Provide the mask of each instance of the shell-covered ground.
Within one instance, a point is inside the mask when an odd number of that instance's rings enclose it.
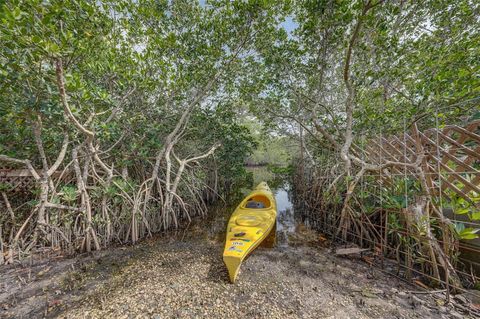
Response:
[[[203,234],[199,225],[195,235],[166,237],[150,240],[134,247],[125,247],[83,256],[26,267],[13,267],[0,271],[2,276],[0,296],[1,318],[34,318],[49,317],[72,318],[345,318],[462,318],[468,316],[451,306],[443,304],[443,300],[432,294],[417,293],[417,289],[392,277],[354,257],[336,257],[330,250],[315,239],[317,235],[306,230],[307,236],[298,235],[290,245],[271,249],[259,248],[243,263],[237,284],[230,284],[221,256],[224,243],[208,234]]]

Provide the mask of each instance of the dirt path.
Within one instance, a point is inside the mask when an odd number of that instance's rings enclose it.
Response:
[[[425,295],[408,293],[415,289],[359,261],[336,257],[326,248],[319,247],[318,243],[296,238],[297,245],[272,249],[259,248],[244,264],[237,284],[232,285],[227,282],[227,274],[221,259],[222,243],[207,234],[197,235],[182,239],[181,235],[170,238],[162,238],[141,244],[135,247],[119,248],[73,259],[35,266],[29,274],[21,268],[2,270],[0,302],[1,318],[40,318],[44,316],[67,318],[432,318],[464,318],[457,311],[435,303],[435,298]]]

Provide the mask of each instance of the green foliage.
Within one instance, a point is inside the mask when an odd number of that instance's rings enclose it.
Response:
[[[389,235],[395,234],[393,235],[397,236],[401,241],[404,237],[403,232],[404,227],[402,224],[399,218],[399,214],[395,213],[389,213],[388,216],[388,231]]]
[[[163,145],[164,138],[173,128],[185,108],[214,76],[219,79],[204,93],[212,98],[194,112],[186,135],[178,148],[178,153],[195,154],[209,148],[214,142],[221,142],[223,146],[218,155],[222,172],[228,178],[233,178],[241,171],[244,158],[250,155],[254,142],[236,117],[231,98],[223,93],[236,94],[239,84],[235,79],[247,76],[239,52],[248,51],[246,40],[256,33],[255,41],[269,40],[269,33],[275,31],[277,6],[269,3],[213,1],[204,6],[195,1],[160,1],[148,0],[139,2],[125,1],[52,1],[25,0],[3,2],[0,13],[0,41],[2,45],[0,52],[0,153],[14,157],[32,159],[35,166],[40,163],[32,132],[33,122],[40,116],[43,125],[42,138],[49,159],[57,156],[63,129],[68,131],[75,143],[82,138],[66,119],[59,98],[55,74],[54,57],[64,60],[67,95],[73,115],[90,130],[94,131],[99,145],[106,149],[115,145],[109,154],[117,161],[117,167],[134,165],[152,158]],[[246,60],[251,54],[243,55]]]
[[[477,207],[476,204],[480,203],[480,197],[473,195],[469,201],[450,190],[446,190],[449,196],[449,200],[444,200],[444,204],[452,207],[454,214],[466,216],[468,223],[466,224],[472,224],[477,223],[480,219],[480,212]],[[468,240],[475,239],[480,237],[477,233],[480,231],[480,228],[465,227],[465,223],[458,221],[454,225],[455,230],[460,239]]]
[[[217,142],[221,143],[221,147],[215,154],[215,161],[218,166],[220,174],[227,180],[232,181],[245,175],[244,163],[246,159],[253,151],[257,144],[246,127],[242,125],[231,104],[227,103],[217,106],[214,110],[204,109],[197,111],[192,119],[192,127],[187,134],[202,140],[205,149]]]
[[[272,128],[269,128],[268,125],[262,126],[262,122],[257,119],[252,118],[249,116],[242,119],[242,123],[248,128],[256,143],[256,148],[246,161],[250,165],[272,165],[283,166],[288,165],[292,158],[298,151],[298,143],[288,136],[280,135],[276,132],[272,132]]]
[[[465,240],[470,240],[475,239],[480,237],[478,233],[480,230],[480,228],[465,227],[464,223],[457,222],[453,224],[456,232],[459,238]]]
[[[65,185],[60,189],[61,198],[68,203],[72,203],[73,202],[77,199],[78,195],[76,187],[69,185]]]
[[[480,37],[477,27],[480,4],[467,0],[453,1],[428,0],[428,1],[401,3],[385,0],[366,13],[362,20],[362,27],[355,43],[350,67],[352,85],[355,92],[354,109],[354,136],[364,135],[391,134],[409,130],[413,121],[417,120],[421,129],[463,122],[473,119],[479,111],[480,80],[477,75]],[[315,129],[316,122],[341,142],[345,125],[345,105],[344,60],[354,27],[366,1],[297,1],[288,13],[298,25],[290,37],[277,34],[274,45],[259,49],[262,60],[252,61],[250,70],[254,75],[259,92],[252,107],[267,124],[290,130],[294,120],[303,123],[316,137],[323,138]]]
[[[11,185],[8,183],[2,183],[4,182],[0,183],[0,192],[7,191],[10,189],[11,189]]]
[[[284,175],[288,175],[292,174],[294,169],[292,165],[284,166],[269,165],[268,167],[271,172],[275,174]]]
[[[418,180],[408,177],[404,178],[398,178],[392,179],[391,185],[389,187],[385,187],[381,189],[381,197],[380,199],[383,207],[385,208],[397,210],[406,208],[410,202],[414,200],[416,195],[419,195],[421,188]]]

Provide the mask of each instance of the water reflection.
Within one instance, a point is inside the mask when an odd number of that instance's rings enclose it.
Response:
[[[288,246],[288,239],[289,235],[295,232],[295,226],[296,228],[294,212],[292,203],[290,199],[288,184],[285,183],[282,187],[275,190],[274,192],[276,200],[277,206],[277,229],[276,227],[277,244],[280,246]]]

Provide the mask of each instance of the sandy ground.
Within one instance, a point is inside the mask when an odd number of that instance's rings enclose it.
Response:
[[[316,234],[307,231],[297,234],[290,245],[271,249],[259,248],[243,264],[239,279],[235,285],[229,284],[227,273],[221,258],[223,244],[216,235],[202,234],[202,225],[192,233],[154,239],[132,247],[117,248],[107,251],[25,267],[16,266],[0,270],[0,318],[36,318],[49,317],[72,318],[464,318],[473,317],[450,305],[444,306],[442,300],[433,294],[417,293],[418,288],[408,285],[366,264],[353,256],[346,258],[334,256],[328,247],[323,247]]]

